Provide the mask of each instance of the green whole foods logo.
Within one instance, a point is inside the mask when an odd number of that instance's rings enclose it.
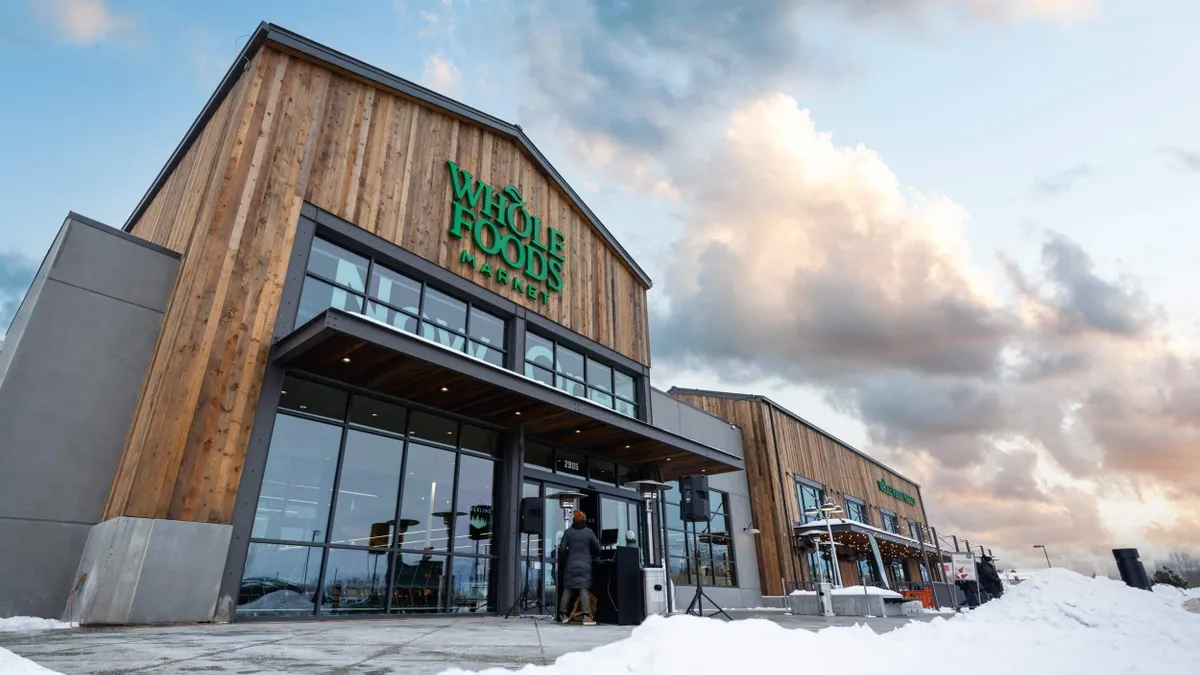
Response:
[[[541,219],[531,214],[517,187],[511,184],[500,190],[478,180],[451,160],[446,160],[452,187],[452,209],[449,234],[460,239],[469,238],[484,256],[482,260],[465,249],[461,252],[459,261],[473,269],[477,273],[544,305],[549,303],[550,294],[562,291],[565,238],[561,232],[543,224]]]
[[[880,491],[893,497],[910,505],[915,505],[915,499],[909,495],[888,485],[884,479],[879,479],[877,484]]]

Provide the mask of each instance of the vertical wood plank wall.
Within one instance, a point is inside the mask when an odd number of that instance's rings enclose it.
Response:
[[[182,264],[106,507],[106,518],[122,515],[222,523],[230,523],[301,204],[309,202],[489,288],[640,363],[649,364],[646,287],[520,147],[505,138],[269,45],[262,49],[132,230],[133,234],[183,253]],[[445,162],[448,158],[493,186],[518,185],[532,213],[565,234],[567,252],[562,289],[545,305],[483,279],[457,261],[465,242],[447,236],[451,187]]]
[[[844,508],[846,493],[867,503],[871,524],[880,527],[879,506],[898,513],[902,535],[908,536],[906,517],[927,524],[919,502],[913,507],[880,491],[876,482],[883,477],[893,487],[917,498],[917,486],[855,453],[834,440],[777,409],[773,413],[774,433],[770,405],[758,399],[744,399],[677,393],[675,397],[741,427],[749,490],[757,499],[751,501],[753,523],[762,531],[757,538],[759,570],[765,596],[784,593],[784,580],[790,583],[799,576],[793,570],[793,560],[802,565],[791,549],[790,536],[792,525],[800,520],[800,510],[791,473],[824,485],[828,497]],[[857,573],[852,563],[842,563],[844,579],[857,579]],[[804,569],[804,579],[811,579],[809,571]]]

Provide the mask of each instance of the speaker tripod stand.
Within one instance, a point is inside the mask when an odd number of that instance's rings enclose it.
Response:
[[[524,588],[506,614],[507,619],[518,617],[540,620],[553,619],[553,614],[546,611],[544,600],[538,592],[530,587],[530,571],[534,562],[530,559],[525,559]],[[527,615],[522,614],[522,610],[535,604],[539,611],[537,614]],[[531,533],[525,533],[525,550],[527,557],[530,551]]]
[[[695,594],[685,613],[703,617],[703,601],[707,600],[717,610],[709,616],[724,615],[726,619],[732,621],[731,617],[714,601],[703,590],[699,551],[696,540],[696,522],[692,520],[693,546],[693,557],[696,563],[693,569],[696,576]],[[706,521],[711,531],[711,515]],[[687,536],[686,527],[688,521],[684,520],[685,536]]]

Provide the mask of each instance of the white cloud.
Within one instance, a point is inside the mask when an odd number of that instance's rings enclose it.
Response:
[[[46,0],[38,5],[43,11],[47,11],[55,27],[68,42],[79,45],[89,45],[132,34],[139,27],[135,16],[114,14],[104,0]]]
[[[431,88],[445,94],[449,94],[453,92],[461,78],[461,73],[452,61],[444,58],[439,54],[433,54],[425,62],[422,78],[422,83]]]
[[[1008,21],[1013,21],[1042,18],[1065,23],[1071,22],[1091,16],[1098,8],[1096,0],[951,0],[983,16]]]

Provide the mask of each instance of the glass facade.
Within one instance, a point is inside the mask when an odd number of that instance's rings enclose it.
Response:
[[[330,307],[364,315],[409,333],[417,334],[450,348],[501,367],[505,366],[505,335],[507,327],[505,320],[368,258],[354,253],[323,239],[314,238],[296,319],[296,327],[302,325]]]
[[[910,520],[908,521],[909,533],[909,537],[917,541],[923,541],[922,527],[920,523],[915,521]]]
[[[526,332],[525,372],[526,376],[579,397],[584,398],[634,418],[638,417],[637,389],[635,377],[602,362],[533,332]]]
[[[881,528],[886,531],[895,534],[900,534],[899,526],[897,516],[894,512],[888,511],[881,508],[880,510],[881,520]]]
[[[796,479],[795,486],[802,522],[810,522],[822,520],[824,516],[819,512],[825,501],[825,492],[824,488],[814,483],[807,482]],[[819,513],[810,515],[805,511],[815,510]]]
[[[388,613],[493,611],[493,517],[497,464],[493,456],[498,445],[496,432],[369,397],[355,395],[291,376],[284,380],[237,607],[238,616],[379,614]]]
[[[737,586],[736,564],[731,529],[729,494],[718,490],[709,489],[710,519],[709,523],[693,523],[685,529],[680,512],[680,493],[678,481],[672,481],[670,490],[665,492],[666,538],[670,567],[669,574],[676,584],[690,585],[700,581],[703,585],[730,587]]]
[[[845,499],[846,506],[845,510],[846,512],[845,518],[869,525],[869,520],[865,503],[846,494]]]

